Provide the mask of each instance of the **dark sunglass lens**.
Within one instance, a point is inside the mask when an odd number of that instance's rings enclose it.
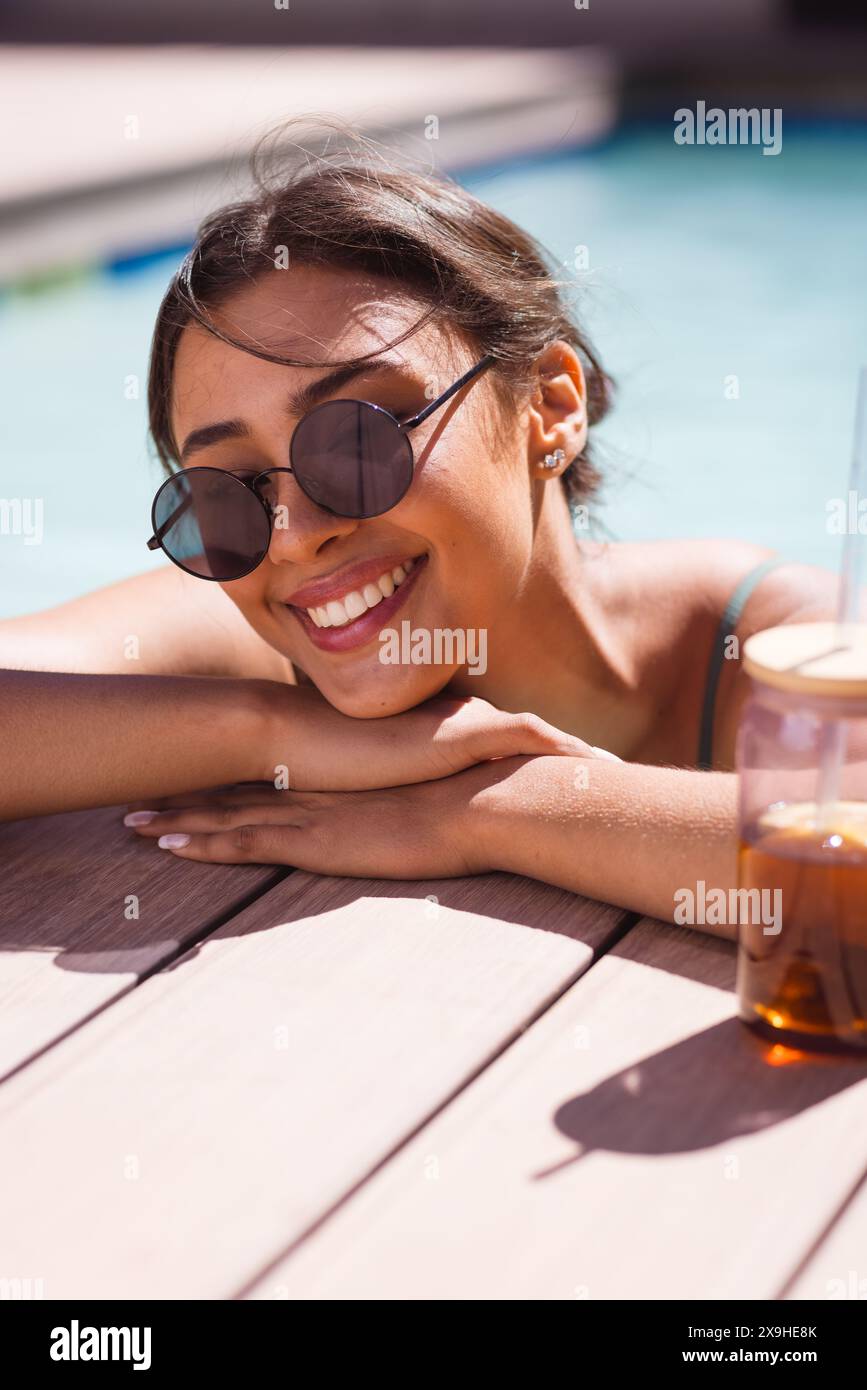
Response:
[[[270,541],[270,525],[267,512],[252,490],[230,474],[211,468],[195,468],[179,473],[163,485],[154,502],[153,515],[154,530],[165,552],[180,567],[199,577],[226,581],[246,575],[265,557]]]
[[[299,422],[291,441],[291,462],[297,482],[314,502],[339,515],[353,517],[372,517],[389,510],[399,502],[409,487],[413,473],[412,451],[408,439],[389,413],[363,402],[335,400],[316,408]]]

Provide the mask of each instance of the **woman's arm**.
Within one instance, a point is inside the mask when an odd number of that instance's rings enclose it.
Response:
[[[629,910],[671,922],[684,890],[701,897],[700,880],[708,893],[712,888],[728,891],[737,885],[737,782],[734,774],[596,761],[572,766],[560,759],[546,757],[510,760],[497,778],[484,776],[484,769],[472,769],[462,776],[480,785],[470,807],[487,867],[520,873]],[[732,940],[738,935],[736,922],[718,926],[701,923],[702,929]]]
[[[0,820],[57,811],[113,804],[133,796],[166,795],[191,787],[271,777],[276,702],[269,682],[212,678],[66,674],[25,671],[0,671],[0,748],[3,754],[0,781]],[[285,698],[294,688],[275,687]]]
[[[672,921],[678,889],[696,892],[699,879],[710,889],[735,887],[736,784],[734,776],[593,759],[544,756],[502,758],[428,784],[343,793],[301,793],[242,789],[185,799],[175,807],[155,806],[131,823],[138,833],[149,838],[170,837],[164,847],[185,858],[218,862],[284,863],[315,872],[365,877],[432,878],[499,870],[523,874],[598,900]],[[733,939],[735,926],[704,926],[705,930]]]
[[[371,788],[442,778],[482,760],[524,753],[592,754],[588,746],[530,716],[504,714],[481,700],[435,700],[404,714],[375,720],[355,720],[338,712],[314,689],[263,681],[204,677],[116,676],[0,671],[0,820],[128,801],[146,801],[235,782],[265,782],[292,788]]]
[[[170,564],[118,582],[43,611],[0,621],[0,667],[58,672],[139,675],[199,675],[240,677],[294,681],[290,664],[259,637],[218,584],[202,582]]]

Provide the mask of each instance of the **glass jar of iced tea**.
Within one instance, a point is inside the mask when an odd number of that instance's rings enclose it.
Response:
[[[752,685],[739,728],[737,759],[740,807],[738,870],[738,989],[740,1017],[762,1036],[797,1048],[867,1052],[867,625],[816,623],[785,625],[755,634],[745,643],[743,658]]]

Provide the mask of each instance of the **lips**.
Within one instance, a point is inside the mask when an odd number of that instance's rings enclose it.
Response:
[[[361,573],[371,574],[369,561],[362,567],[348,568],[329,580],[328,589],[332,596],[324,602],[308,603],[301,607],[296,600],[324,590],[321,582],[316,590],[313,583],[296,592],[287,608],[302,627],[312,644],[326,651],[335,652],[352,650],[376,639],[383,628],[387,627],[414,587],[426,567],[428,556],[424,554],[416,557],[407,557],[386,570],[381,559],[373,562],[374,574],[362,583]],[[403,578],[395,581],[394,570],[403,569]],[[362,588],[348,588],[349,576]],[[325,623],[319,620],[324,608]],[[374,585],[379,598],[374,597]],[[359,601],[364,608],[359,612]]]
[[[355,620],[393,594],[395,589],[404,583],[413,566],[413,560],[407,560],[403,564],[383,571],[374,582],[368,582],[360,588],[352,590],[338,598],[329,600],[327,604],[306,608],[308,616],[318,628],[341,627]]]
[[[329,575],[310,581],[286,597],[283,602],[295,608],[304,609],[326,606],[329,601],[340,600],[354,590],[362,590],[367,583],[376,583],[381,575],[402,565],[418,560],[422,556],[409,556],[404,553],[387,553],[380,556],[372,557],[346,565]]]

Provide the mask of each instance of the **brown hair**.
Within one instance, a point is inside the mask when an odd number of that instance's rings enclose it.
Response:
[[[587,381],[589,424],[594,425],[608,409],[610,384],[586,338],[573,320],[547,254],[532,237],[448,177],[405,167],[373,150],[372,141],[354,136],[348,155],[305,156],[294,172],[264,173],[261,154],[255,158],[253,195],[213,213],[201,226],[196,243],[173,278],[158,312],[152,344],[148,394],[150,432],[159,458],[168,472],[179,462],[170,422],[171,385],[176,350],[183,327],[195,320],[226,341],[266,360],[301,366],[332,366],[338,363],[287,358],[227,336],[209,317],[238,289],[275,268],[278,250],[290,263],[360,269],[389,278],[416,295],[426,308],[422,318],[393,342],[401,342],[432,318],[450,325],[496,359],[492,379],[513,408],[532,385],[532,363],[549,342],[560,339],[570,342],[581,358]],[[580,504],[595,492],[601,478],[586,449],[562,474],[570,505]]]

